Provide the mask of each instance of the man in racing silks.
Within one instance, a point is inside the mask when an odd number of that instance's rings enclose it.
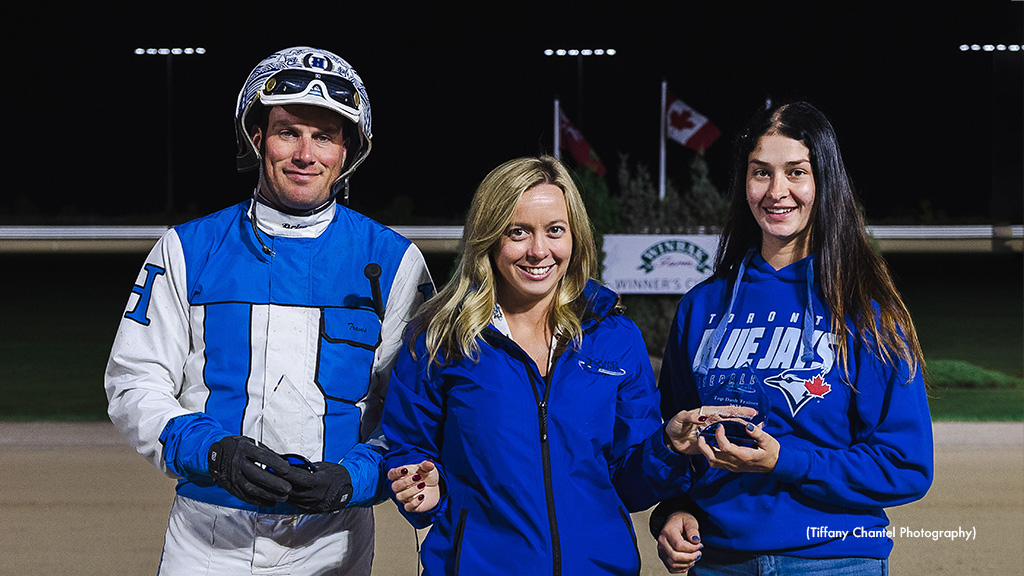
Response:
[[[312,574],[370,575],[374,529],[371,506],[387,496],[381,465],[386,446],[378,425],[384,396],[406,322],[434,289],[421,252],[398,233],[334,202],[339,193],[347,203],[349,177],[371,150],[371,109],[362,80],[346,61],[328,51],[296,46],[270,55],[251,72],[238,97],[235,117],[239,170],[260,168],[253,199],[171,229],[154,246],[139,274],[120,324],[105,373],[109,417],[139,453],[163,472],[178,479],[159,570],[159,575]]]

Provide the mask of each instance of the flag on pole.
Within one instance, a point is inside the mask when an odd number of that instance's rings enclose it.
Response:
[[[667,91],[665,112],[666,116],[665,135],[683,145],[700,152],[707,149],[720,135],[719,129],[705,117]]]
[[[578,164],[587,167],[601,176],[606,175],[606,168],[580,131],[574,127],[565,114],[559,109],[560,124],[559,129],[559,140],[561,148],[567,150]]]
[[[553,125],[553,154],[556,159],[561,160],[561,140],[560,136],[561,130],[561,117],[560,100],[556,97],[553,102],[554,106]]]

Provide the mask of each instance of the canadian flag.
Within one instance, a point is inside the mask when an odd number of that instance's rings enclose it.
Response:
[[[572,156],[577,163],[592,170],[602,177],[606,174],[606,169],[602,162],[579,130],[575,128],[564,113],[559,108],[560,147],[569,151]]]
[[[667,92],[666,101],[666,136],[694,150],[702,151],[708,148],[720,135],[719,129],[704,116],[674,96],[671,92]]]

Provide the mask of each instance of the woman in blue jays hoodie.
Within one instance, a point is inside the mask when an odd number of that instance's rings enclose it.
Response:
[[[807,103],[798,102],[760,111],[736,143],[731,213],[721,239],[715,275],[683,296],[669,337],[660,379],[664,415],[702,405],[733,375],[763,387],[772,406],[763,426],[746,426],[754,447],[735,445],[717,430],[718,449],[702,440],[692,483],[682,498],[662,504],[651,519],[666,566],[675,572],[687,568],[698,553],[682,544],[693,530],[682,528],[686,513],[673,513],[662,531],[661,524],[673,509],[684,508],[697,517],[703,548],[693,570],[694,575],[783,573],[885,574],[892,544],[884,508],[920,499],[931,485],[933,464],[931,428],[924,381],[924,363],[914,326],[883,261],[870,245],[832,127],[822,113]]]
[[[552,157],[514,159],[496,168],[483,181],[472,201],[455,278],[413,318],[407,333],[409,347],[401,352],[387,394],[382,426],[391,447],[385,463],[400,510],[416,528],[433,524],[421,548],[423,574],[639,574],[639,556],[629,512],[642,510],[688,486],[690,458],[676,452],[696,454],[697,421],[716,410],[681,412],[661,426],[658,395],[646,349],[637,327],[618,312],[616,294],[588,279],[596,264],[594,241],[581,197],[564,166]]]

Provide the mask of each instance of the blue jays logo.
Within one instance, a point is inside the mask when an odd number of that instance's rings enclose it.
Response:
[[[831,391],[831,386],[825,382],[823,369],[819,366],[805,369],[789,369],[764,379],[764,383],[783,392],[793,416],[813,398],[822,398]]]
[[[625,370],[618,367],[617,363],[613,361],[604,361],[587,358],[589,359],[582,359],[578,361],[580,368],[589,373],[611,376],[622,376],[626,374]]]

